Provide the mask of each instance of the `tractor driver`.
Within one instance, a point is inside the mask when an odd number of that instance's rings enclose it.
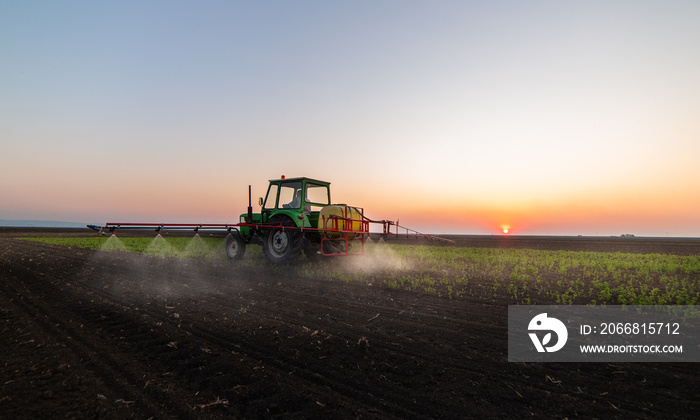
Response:
[[[300,208],[301,204],[301,189],[297,188],[294,193],[294,196],[292,200],[288,205],[289,208]]]

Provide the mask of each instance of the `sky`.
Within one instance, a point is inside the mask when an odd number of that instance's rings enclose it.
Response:
[[[700,1],[368,1],[117,1],[29,1],[0,3],[0,219],[63,220],[89,223],[122,222],[232,223],[247,209],[247,186],[252,185],[254,200],[265,194],[269,179],[304,176],[331,182],[332,201],[360,206],[370,218],[399,220],[402,225],[428,233],[542,235],[700,236]]]

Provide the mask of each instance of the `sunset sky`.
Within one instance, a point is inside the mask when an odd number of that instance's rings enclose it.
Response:
[[[0,5],[0,219],[62,220],[90,223],[119,222],[233,222],[247,208],[247,185],[252,185],[255,202],[265,192],[269,178],[304,176],[331,181],[332,201],[361,206],[371,218],[399,219],[403,225],[429,233],[508,234],[683,236],[700,236],[700,1],[283,1],[4,1]]]

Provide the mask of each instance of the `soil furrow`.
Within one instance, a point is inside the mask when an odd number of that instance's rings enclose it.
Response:
[[[317,371],[309,370],[304,360],[297,360],[288,356],[264,343],[257,344],[256,333],[245,332],[222,330],[220,325],[213,329],[206,323],[202,325],[176,321],[171,315],[159,309],[153,309],[153,305],[145,305],[141,310],[142,315],[149,318],[152,322],[160,324],[164,328],[168,325],[176,328],[190,336],[209,351],[215,351],[221,353],[235,352],[251,359],[264,362],[267,369],[274,369],[279,381],[289,382],[288,377],[293,376],[295,381],[301,380],[305,381],[307,387],[315,388],[314,392],[320,395],[325,395],[329,399],[340,399],[340,405],[361,404],[370,404],[360,408],[360,412],[379,414],[376,407],[382,407],[382,417],[386,417],[390,413],[402,418],[420,416],[400,405],[378,400],[365,391],[366,386],[362,384],[354,388],[343,382],[343,377],[324,376]],[[91,290],[94,294],[104,300],[110,300],[115,298],[99,288],[89,286],[83,283],[81,286]],[[172,310],[196,311],[196,308],[188,308],[182,305],[178,305]],[[301,328],[296,323],[292,326]],[[286,385],[293,388],[293,383]]]
[[[187,418],[191,415],[190,410],[184,409],[177,400],[165,398],[161,395],[149,396],[150,392],[143,392],[143,382],[136,377],[142,371],[131,366],[124,366],[124,361],[113,358],[114,349],[107,346],[98,345],[100,341],[86,338],[83,333],[67,324],[65,320],[65,314],[53,312],[51,305],[43,301],[44,297],[32,290],[33,299],[27,299],[22,297],[28,290],[25,286],[19,287],[6,280],[12,280],[5,277],[6,281],[2,282],[2,291],[6,296],[10,296],[15,308],[33,319],[34,324],[43,337],[58,342],[76,357],[72,358],[83,368],[96,375],[99,381],[105,384],[112,394],[119,397],[114,399],[125,404],[133,404],[135,411],[149,417],[157,414],[161,416],[166,413],[170,413],[173,418]],[[161,403],[164,399],[168,400],[166,405]]]

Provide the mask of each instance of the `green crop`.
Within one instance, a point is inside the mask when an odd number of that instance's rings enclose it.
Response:
[[[437,295],[448,298],[467,296],[508,299],[515,304],[609,304],[638,305],[661,304],[694,305],[700,303],[700,259],[696,256],[594,252],[550,251],[519,249],[497,249],[396,245],[381,245],[391,250],[396,261],[389,267],[372,270],[363,269],[360,278],[367,283],[382,284],[394,289],[402,289]],[[313,269],[315,276],[323,275],[325,261]],[[333,273],[326,272],[326,276],[334,278]]]

